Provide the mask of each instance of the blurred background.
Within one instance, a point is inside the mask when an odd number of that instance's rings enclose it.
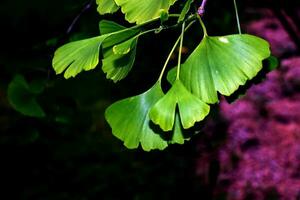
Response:
[[[131,150],[126,149],[119,140],[112,135],[110,128],[104,119],[105,108],[116,100],[141,93],[151,86],[156,79],[173,43],[179,35],[179,30],[164,31],[157,35],[147,35],[139,40],[135,66],[129,76],[118,84],[114,84],[105,78],[100,66],[89,72],[83,72],[75,78],[66,80],[60,75],[56,76],[52,69],[51,62],[55,48],[70,41],[99,35],[98,24],[102,17],[97,14],[95,1],[77,0],[47,0],[41,1],[1,0],[0,5],[1,40],[0,51],[0,165],[1,199],[83,200],[98,199],[110,200],[119,198],[138,200],[166,199],[267,200],[281,199],[286,200],[300,199],[300,1],[266,0],[257,1],[243,0],[238,2],[243,31],[263,37],[270,42],[273,54],[279,59],[279,65],[277,69],[267,74],[262,82],[249,84],[251,87],[243,97],[230,104],[225,98],[215,108],[204,124],[198,127],[198,134],[184,145],[173,145],[162,151],[143,152],[141,149]],[[237,33],[237,29],[232,1],[208,0],[204,19],[210,35],[221,35]],[[202,37],[200,25],[195,25],[187,34],[185,38],[186,53],[190,53],[200,41]],[[120,12],[113,16],[108,15],[103,18],[117,21],[128,26]],[[177,3],[170,12],[177,12],[181,5]]]

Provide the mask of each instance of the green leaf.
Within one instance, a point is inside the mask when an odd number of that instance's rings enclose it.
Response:
[[[217,91],[223,95],[228,96],[238,89],[239,86],[245,84],[247,80],[252,79],[262,68],[262,61],[270,56],[270,51],[268,42],[260,38],[250,35],[242,34],[240,35],[233,35],[218,37],[213,37],[205,36],[199,45],[187,59],[185,63],[182,66],[180,76],[183,83],[187,89],[206,103],[216,103],[218,100]],[[172,79],[174,72],[170,72],[169,79]]]
[[[169,16],[168,12],[164,11],[162,13],[161,11],[160,18],[161,24],[162,24],[168,20]]]
[[[277,68],[279,64],[279,63],[278,59],[274,56],[271,55],[267,60],[268,64],[267,67],[268,65],[268,72],[269,72]]]
[[[137,41],[138,40],[134,37],[120,44],[114,46],[113,49],[114,54],[128,54],[132,49],[136,47]]]
[[[106,14],[110,14],[115,12],[120,8],[117,5],[114,0],[96,0],[96,2],[98,6],[97,11],[102,15]]]
[[[69,43],[57,49],[54,56],[53,61],[53,67],[57,75],[65,71],[64,76],[67,79],[71,77],[75,77],[79,73],[84,70],[86,71],[94,69],[97,65],[99,61],[99,52],[101,43],[110,35],[105,35],[82,40]]]
[[[167,147],[167,142],[160,136],[158,132],[151,128],[150,124],[149,113],[150,108],[164,95],[161,88],[159,83],[156,83],[153,87],[146,92],[140,95],[128,98],[117,102],[113,104],[106,110],[105,115],[106,119],[110,125],[112,129],[113,134],[117,137],[123,141],[125,146],[130,149],[139,147],[139,142],[145,151],[149,151],[153,149],[159,149],[161,150]]]
[[[137,42],[137,37],[135,37],[140,31],[140,29],[129,29],[129,30],[122,26],[114,22],[104,20],[100,22],[100,28],[101,34],[109,34],[112,32],[118,32],[117,37],[113,35],[106,39],[103,44],[103,52],[102,69],[106,74],[106,78],[111,79],[115,82],[119,81],[126,77],[131,69],[134,63],[135,59]]]
[[[8,99],[12,107],[17,111],[23,114],[24,115],[34,117],[44,117],[45,115],[44,111],[38,103],[36,99],[37,94],[41,94],[39,93],[44,89],[37,89],[37,87],[32,87],[27,83],[23,76],[19,75],[16,75],[9,85],[8,88]]]
[[[183,135],[182,128],[181,124],[180,119],[179,113],[176,112],[175,116],[175,120],[174,127],[173,135],[172,139],[170,143],[173,144],[177,143],[178,144],[184,144],[185,140],[186,140]]]
[[[162,130],[166,131],[170,131],[173,129],[175,118],[175,113],[177,105],[179,110],[180,115],[181,123],[184,129],[187,129],[191,127],[197,122],[202,121],[209,112],[209,106],[190,93],[184,86],[180,80],[176,80],[171,88],[165,96],[156,103],[153,107],[150,112],[150,119],[156,124],[160,126]]]
[[[116,23],[112,21],[107,20],[103,20],[99,22],[99,27],[101,35],[103,35],[110,34],[110,36],[106,38],[102,45],[102,47],[103,49],[114,46],[115,45],[125,41],[133,37],[139,33],[140,33],[140,28],[127,28]],[[117,32],[117,34],[111,34],[113,33],[114,33]]]
[[[99,63],[99,55],[100,47],[103,43],[103,47],[109,47],[122,42],[127,39],[132,37],[138,33],[140,29],[127,29],[115,23],[108,21],[100,21],[100,27],[102,31],[107,33],[100,36],[73,42],[67,44],[57,49],[54,56],[53,61],[53,67],[56,73],[59,74],[65,71],[64,76],[66,79],[71,77],[75,77],[80,72],[94,69]],[[117,30],[112,32],[107,31]]]
[[[108,50],[104,52],[104,58],[102,61],[102,69],[106,74],[106,78],[111,79],[115,82],[119,81],[126,77],[132,68],[133,65],[135,60],[136,52],[137,39],[133,38],[118,45],[114,46],[115,47]]]
[[[193,0],[187,0],[185,4],[183,9],[182,10],[178,19],[178,23],[183,21],[185,19],[186,15],[190,9],[191,3],[192,5]]]
[[[116,4],[121,7],[122,12],[125,14],[125,19],[131,23],[134,23],[141,24],[146,22],[160,17],[162,12],[166,12],[167,13],[170,7],[170,6],[174,4],[176,0],[115,0]]]

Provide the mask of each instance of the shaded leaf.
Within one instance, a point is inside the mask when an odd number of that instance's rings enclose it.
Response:
[[[97,6],[98,4],[97,11],[100,12],[98,13],[102,15],[106,14],[110,14],[116,12],[119,8],[115,2],[114,0],[96,0]]]
[[[125,146],[130,149],[139,147],[139,142],[145,151],[149,151],[153,149],[159,149],[161,150],[167,147],[167,142],[158,134],[160,133],[154,131],[150,126],[149,111],[152,106],[164,95],[158,82],[153,87],[146,92],[140,95],[128,98],[117,102],[108,107],[105,113],[105,116],[112,129],[113,134],[117,137],[123,141]]]
[[[167,13],[171,5],[175,3],[176,0],[115,0],[116,4],[120,6],[122,11],[125,15],[126,20],[130,22],[130,23],[134,23],[141,24],[150,20],[160,17],[162,12],[166,12]]]
[[[169,131],[173,129],[175,119],[175,115],[176,107],[178,106],[180,117],[181,123],[184,129],[187,129],[191,127],[197,122],[202,121],[209,112],[209,106],[190,93],[183,85],[180,80],[176,80],[171,88],[164,97],[157,102],[151,109],[150,114],[150,119],[156,124],[160,126],[163,131]]]
[[[101,21],[100,24],[100,29],[101,33],[108,34],[112,32],[119,31],[118,37],[112,36],[105,40],[103,44],[103,51],[102,70],[106,73],[106,77],[113,80],[115,82],[119,81],[126,77],[131,69],[134,63],[135,59],[137,42],[137,37],[133,37],[141,31],[138,29],[128,30],[124,27],[120,25],[110,21]],[[121,31],[123,31],[126,30],[124,35]]]
[[[206,103],[216,103],[218,100],[217,92],[219,92],[223,95],[229,96],[248,80],[253,78],[262,68],[262,61],[270,56],[269,44],[263,39],[251,35],[244,34],[240,35],[233,35],[218,37],[213,37],[205,36],[201,42],[182,66],[180,76],[184,85],[185,85],[187,89]],[[173,76],[174,72],[170,72],[169,78],[170,82]]]
[[[36,99],[36,95],[41,93],[43,89],[38,88],[38,91],[35,87],[31,89],[30,85],[27,83],[23,76],[19,75],[16,75],[9,85],[8,88],[8,99],[13,108],[24,115],[34,117],[44,117],[45,115],[44,111],[38,103]]]
[[[106,78],[111,79],[115,82],[119,81],[126,77],[132,68],[133,65],[135,60],[136,52],[137,39],[133,39],[133,41],[128,42],[128,41],[123,42],[126,44],[121,43],[120,45],[115,46],[113,47],[117,47],[115,50],[115,48],[107,50],[104,54],[104,58],[102,61],[102,69],[106,74]],[[125,55],[120,53],[124,53],[124,51],[128,51]],[[119,53],[117,54],[114,53],[113,49]],[[129,48],[128,45],[130,43],[131,46]]]
[[[185,4],[183,9],[182,10],[178,19],[178,22],[181,22],[185,19],[186,15],[190,9],[191,3],[192,5],[193,0],[187,0]]]
[[[179,113],[176,112],[175,116],[175,120],[174,127],[173,135],[172,139],[170,143],[173,144],[177,143],[178,144],[184,144],[185,140],[184,135],[183,137],[182,127],[181,125]]]

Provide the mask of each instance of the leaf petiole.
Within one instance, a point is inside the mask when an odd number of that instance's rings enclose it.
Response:
[[[185,22],[183,22],[182,27],[182,29],[180,37],[180,44],[179,51],[178,60],[178,64],[177,71],[176,80],[179,80],[180,70],[181,63],[181,59],[182,49],[184,36],[185,28]]]
[[[171,58],[171,57],[175,50],[181,39],[181,35],[180,35],[173,46],[167,58],[161,71],[160,75],[158,79],[158,82],[161,82],[163,76],[167,66]],[[184,30],[184,32],[188,30],[194,23],[196,21],[191,21],[186,27]]]

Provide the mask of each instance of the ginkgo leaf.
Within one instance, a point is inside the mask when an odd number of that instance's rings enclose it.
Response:
[[[133,37],[126,41],[114,46],[113,49],[114,54],[128,54],[132,49],[136,47],[137,42],[137,38]]]
[[[171,131],[173,128],[175,119],[175,115],[176,107],[178,106],[180,117],[181,123],[184,129],[187,129],[191,127],[197,122],[202,121],[209,112],[210,107],[195,96],[190,93],[184,86],[180,80],[176,80],[170,89],[165,96],[158,101],[151,109],[150,114],[150,119],[156,124],[160,126],[162,130],[167,131]]]
[[[103,20],[99,22],[99,27],[101,35],[103,35],[110,34],[110,36],[106,38],[102,45],[102,48],[105,49],[121,43],[133,37],[139,33],[141,32],[140,28],[136,28],[132,29],[133,28],[127,28],[112,21],[107,20]],[[117,32],[117,34],[113,34],[111,33]]]
[[[41,93],[43,89],[38,89],[34,86],[32,84],[28,84],[24,77],[20,75],[16,75],[9,85],[8,88],[8,99],[12,107],[17,111],[23,114],[24,115],[34,117],[42,117],[46,116],[42,108],[38,103],[36,99],[36,96]]]
[[[127,30],[125,35],[121,31],[126,30],[126,28],[114,22],[108,21],[102,21],[99,26],[101,34],[109,34],[117,31],[119,32],[118,37],[112,36],[108,38],[104,41],[103,45],[103,51],[102,70],[106,73],[106,77],[113,80],[115,82],[119,81],[126,77],[131,69],[134,63],[135,59],[137,42],[137,37],[134,36],[139,33],[140,29]]]
[[[104,35],[100,36],[69,43],[57,49],[54,56],[53,61],[53,67],[56,73],[59,74],[65,71],[64,76],[67,79],[71,77],[75,77],[79,73],[84,70],[86,71],[94,69],[97,65],[99,61],[99,54],[100,46],[105,39],[108,35]]]
[[[153,87],[146,92],[140,95],[121,100],[115,103],[108,107],[105,113],[105,117],[112,129],[113,134],[117,137],[123,141],[125,146],[130,149],[139,147],[139,142],[145,151],[149,151],[153,149],[159,149],[161,150],[167,147],[167,142],[162,138],[158,132],[157,132],[150,126],[151,122],[149,118],[149,110],[157,101],[163,97],[163,93],[159,83],[156,83]]]
[[[238,35],[233,35],[218,37],[213,37],[205,36],[199,45],[187,59],[185,63],[182,66],[180,76],[183,83],[187,89],[206,103],[216,103],[218,100],[217,91],[223,95],[228,96],[238,89],[239,86],[245,84],[247,80],[252,79],[262,68],[262,61],[270,56],[270,51],[268,42],[260,38],[251,35],[243,34]],[[170,80],[174,75],[174,68],[168,78]]]
[[[170,7],[170,6],[174,4],[176,0],[115,0],[116,4],[121,7],[122,12],[125,14],[125,19],[131,23],[134,23],[141,24],[150,20],[160,17],[162,12],[166,12],[167,13]]]
[[[170,143],[173,144],[177,143],[178,144],[184,144],[184,143],[186,139],[187,138],[184,138],[182,130],[182,126],[181,125],[179,113],[176,113],[175,116],[174,128],[173,133],[172,139]]]
[[[120,8],[117,5],[114,0],[96,0],[96,2],[98,6],[97,11],[102,15],[106,14],[110,14],[115,12]]]
[[[102,62],[102,69],[105,74],[106,72],[106,78],[113,80],[115,82],[119,81],[126,77],[132,68],[133,65],[135,60],[136,52],[137,39],[133,39],[133,40],[129,42],[127,41],[116,46],[113,47],[117,47],[106,51],[105,51]],[[118,54],[115,54],[113,50],[117,51]]]
[[[120,43],[129,38],[135,35],[140,30],[131,29],[127,29],[115,23],[111,23],[108,21],[101,22],[100,25],[105,31],[116,29],[118,30],[116,31],[104,34],[103,35],[87,39],[77,41],[66,44],[56,50],[53,60],[53,68],[57,74],[63,73],[65,70],[64,76],[66,79],[75,76],[82,71],[86,71],[94,69],[98,65],[99,61],[99,56],[100,46],[104,43],[102,42],[107,41],[103,44],[107,47]],[[121,31],[115,27],[122,27]]]

